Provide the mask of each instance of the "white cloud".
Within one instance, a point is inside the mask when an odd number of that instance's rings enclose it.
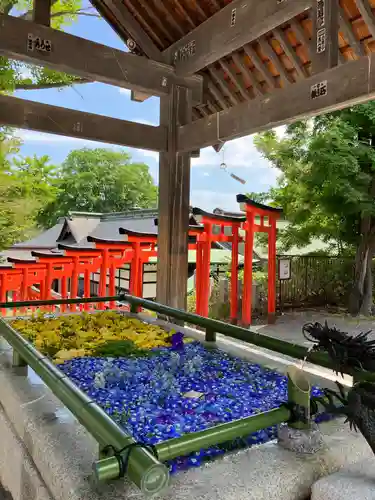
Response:
[[[125,88],[120,88],[118,89],[121,94],[129,95],[130,97],[131,91],[132,90]]]

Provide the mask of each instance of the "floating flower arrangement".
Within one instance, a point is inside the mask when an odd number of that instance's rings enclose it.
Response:
[[[104,312],[93,315],[83,314],[52,318],[37,317],[32,320],[17,320],[12,323],[15,328],[32,341],[40,351],[50,355],[69,378],[95,401],[128,433],[138,441],[149,444],[154,444],[224,423],[243,418],[278,407],[287,400],[287,378],[282,375],[240,358],[231,356],[218,349],[208,349],[198,342],[187,341],[181,332],[169,334],[160,328],[113,312]],[[194,466],[200,466],[202,462],[223,454],[229,450],[266,442],[275,438],[277,431],[275,426],[253,433],[245,438],[204,449],[185,457],[180,457],[168,463],[172,472]],[[313,387],[312,396],[321,395],[320,389]]]

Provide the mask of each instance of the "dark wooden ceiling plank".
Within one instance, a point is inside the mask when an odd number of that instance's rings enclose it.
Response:
[[[129,36],[140,48],[147,57],[156,61],[162,61],[163,59],[161,51],[135,18],[133,14],[121,0],[103,0],[103,2],[110,10],[116,18],[119,23],[125,29]],[[150,26],[147,23],[147,28],[158,42],[160,47],[161,41],[157,34],[151,30]]]
[[[221,58],[242,47],[247,43],[253,41],[307,9],[311,7],[311,0],[288,0],[280,2],[273,0],[234,0],[170,47],[164,52],[167,62],[176,64],[178,74],[192,74],[215,62]]]

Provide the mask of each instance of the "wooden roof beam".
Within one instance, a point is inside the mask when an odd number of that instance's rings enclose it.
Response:
[[[179,150],[183,152],[212,145],[220,141],[225,141],[263,131],[309,117],[340,109],[362,102],[369,101],[375,97],[375,55],[371,55],[370,59],[366,56],[359,59],[336,67],[298,82],[283,90],[238,105],[228,110],[222,111],[197,121],[192,125],[187,125],[179,128]]]
[[[5,15],[0,15],[0,54],[7,57],[42,66],[104,83],[160,96],[168,95],[174,84],[191,89],[194,103],[200,103],[202,98],[203,80],[201,76],[182,77],[177,75],[174,68],[165,64],[119,50],[17,18]]]
[[[193,74],[263,35],[311,7],[312,0],[233,0],[233,1],[163,52],[166,61],[176,66],[177,73],[181,75]]]
[[[313,30],[313,45],[312,68],[312,72],[316,74],[338,65],[341,53],[339,50],[339,43],[338,39],[339,29],[339,0],[315,0],[313,6],[312,12]]]
[[[126,6],[121,0],[104,0],[104,3],[115,16],[119,24],[125,29],[128,34],[129,38],[126,43],[130,51],[132,51],[132,42],[139,47],[146,56],[155,61],[162,61],[162,53],[155,44]]]
[[[7,125],[13,127],[78,138],[161,152],[166,150],[167,144],[166,131],[164,127],[156,127],[103,116],[25,100],[0,94],[0,125]]]

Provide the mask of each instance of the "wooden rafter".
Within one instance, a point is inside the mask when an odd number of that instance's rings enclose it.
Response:
[[[368,1],[369,0],[355,0],[356,4],[361,15],[363,19],[366,24],[368,29],[371,34],[371,35],[375,40],[375,19],[372,10],[371,6]]]
[[[347,18],[344,9],[341,7],[339,7],[339,16],[340,28],[348,42],[358,56],[363,56],[366,54],[363,46],[354,34],[353,29],[351,24]]]
[[[262,88],[262,87],[253,74],[250,68],[247,67],[244,62],[242,58],[236,53],[232,56],[236,65],[240,70],[244,78],[244,79],[248,79],[251,84],[253,91],[255,95],[262,95],[264,92]]]
[[[252,62],[254,66],[260,73],[271,90],[275,88],[275,81],[273,77],[267,70],[263,62],[254,49],[251,45],[247,44],[243,47],[245,52]]]
[[[200,120],[189,126],[181,127],[179,131],[179,150],[200,148],[215,144],[219,140],[225,141],[268,129],[304,118],[343,108],[347,106],[373,99],[375,95],[375,55],[371,55],[370,59],[366,56],[355,61],[349,62],[303,80],[285,89],[263,97],[255,99],[248,103],[243,103],[225,111]]]
[[[25,100],[0,94],[0,125],[6,125],[18,128],[26,129],[65,136],[78,138],[156,151],[165,151],[167,146],[167,139],[166,130],[162,127],[156,127],[103,116]]]
[[[244,84],[235,72],[230,66],[227,62],[222,59],[219,62],[219,63],[224,71],[226,72],[233,83],[236,87],[237,89],[245,100],[251,100],[251,98]]]
[[[192,74],[213,63],[273,29],[296,16],[311,6],[311,0],[290,0],[279,2],[272,0],[233,0],[233,1],[187,35],[167,49],[164,53],[167,61],[171,63],[175,62],[178,74]],[[206,50],[209,45],[212,50]],[[187,50],[189,55],[184,57]]]
[[[287,56],[295,68],[298,75],[303,78],[307,76],[306,71],[302,63],[288,39],[287,33],[280,28],[276,28],[273,32],[274,35],[280,44],[284,51]]]
[[[152,40],[148,34],[142,27],[137,20],[123,3],[119,0],[104,0],[105,3],[111,10],[116,17],[118,21],[126,30],[130,39],[136,43],[147,57],[156,61],[162,61],[162,56],[161,52]],[[129,47],[129,39],[127,42]],[[146,27],[150,30],[149,26]]]
[[[235,94],[230,88],[226,81],[222,77],[216,69],[213,66],[208,68],[208,70],[211,76],[215,82],[229,98],[232,103],[232,104],[236,105],[239,101],[236,96]]]
[[[293,83],[293,79],[285,67],[282,63],[278,55],[274,50],[269,40],[263,37],[258,41],[262,51],[266,56],[272,63],[280,74],[280,78],[285,86],[291,83]]]
[[[184,78],[177,76],[173,67],[99,44],[68,34],[10,16],[0,15],[0,54],[15,59],[44,66],[97,81],[156,95],[167,95],[173,84],[183,85],[192,90],[194,102],[200,102],[202,95],[202,78],[198,76]]]

